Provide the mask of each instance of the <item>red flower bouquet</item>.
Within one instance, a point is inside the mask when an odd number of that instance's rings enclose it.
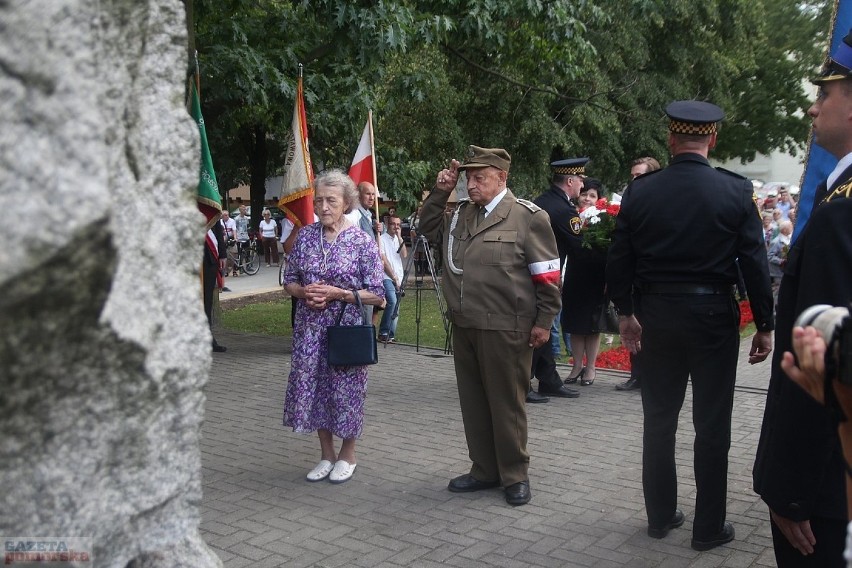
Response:
[[[617,216],[620,210],[620,204],[609,204],[605,198],[601,198],[592,206],[586,207],[580,211],[582,244],[584,248],[606,251],[611,244]]]

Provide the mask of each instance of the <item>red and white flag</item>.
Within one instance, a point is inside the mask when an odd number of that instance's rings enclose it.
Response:
[[[281,196],[278,205],[292,222],[298,227],[314,223],[313,196],[313,170],[309,152],[308,135],[304,102],[302,78],[301,73],[298,82],[291,131],[285,157],[285,170]]]
[[[376,186],[376,172],[373,149],[372,114],[370,110],[368,116],[368,120],[365,126],[357,149],[348,173],[356,185],[363,181],[369,182]]]

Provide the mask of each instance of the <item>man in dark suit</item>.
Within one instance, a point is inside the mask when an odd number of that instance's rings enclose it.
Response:
[[[506,186],[511,157],[504,149],[470,146],[464,165],[455,160],[438,174],[435,188],[424,202],[419,228],[421,233],[443,248],[443,291],[452,325],[453,353],[461,410],[472,468],[470,472],[452,479],[447,488],[452,492],[472,492],[503,485],[506,502],[514,506],[529,503],[531,496],[528,472],[526,396],[533,349],[549,342],[551,324],[560,307],[558,252],[547,213],[529,201],[516,198]],[[466,171],[469,200],[461,200],[452,215],[444,215],[450,192],[455,188],[460,168]]]
[[[202,264],[203,298],[204,308],[212,334],[213,323],[212,318],[214,295],[215,288],[222,288],[223,279],[222,272],[226,267],[227,246],[224,236],[224,229],[222,224],[217,220],[208,231],[205,237],[204,255]],[[218,344],[214,336],[212,342],[212,351],[217,352],[224,352],[227,348]]]
[[[625,193],[617,220],[606,271],[608,290],[619,312],[621,341],[632,353],[642,351],[643,384],[641,389],[644,419],[642,479],[650,537],[662,538],[685,521],[677,505],[675,441],[679,415],[689,378],[692,384],[695,433],[694,466],[697,493],[691,546],[698,551],[708,550],[734,539],[734,528],[726,519],[727,476],[734,388],[739,347],[739,310],[732,291],[737,278],[737,259],[744,276],[757,329],[748,362],[763,362],[771,351],[772,297],[762,231],[750,181],[733,173],[711,168],[706,156],[716,143],[717,124],[725,115],[717,105],[698,101],[677,101],[665,108],[670,121],[668,144],[673,157],[667,168],[636,178]]]
[[[818,192],[814,210],[804,229],[789,250],[778,295],[777,349],[773,362],[764,418],[753,474],[755,489],[769,507],[776,558],[779,567],[846,567],[843,555],[846,533],[846,495],[844,463],[835,418],[789,379],[780,367],[781,354],[792,349],[791,331],[795,320],[802,311],[814,304],[847,305],[852,299],[852,127],[852,38],[851,32],[826,64],[822,75],[812,82],[820,86],[819,97],[807,113],[813,118],[814,141],[840,160]]]
[[[567,158],[552,162],[550,166],[552,175],[550,188],[533,202],[548,213],[556,241],[560,260],[560,270],[564,267],[570,249],[581,247],[579,215],[573,200],[578,197],[583,187],[583,177],[588,158]],[[527,402],[540,402],[547,396],[570,398],[579,397],[579,391],[565,387],[556,369],[552,346],[548,344],[534,350],[531,375],[539,379],[539,392],[530,390],[527,396]],[[558,331],[558,320],[553,325]],[[552,327],[551,336],[555,332]]]

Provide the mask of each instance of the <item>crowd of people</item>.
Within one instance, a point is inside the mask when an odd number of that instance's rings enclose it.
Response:
[[[675,101],[667,107],[670,160],[666,168],[648,156],[631,163],[631,181],[623,193],[608,251],[585,246],[581,211],[606,196],[601,183],[585,174],[589,158],[568,158],[551,162],[551,187],[532,202],[514,196],[507,183],[512,157],[505,149],[470,146],[463,162],[454,159],[437,174],[435,186],[423,203],[418,230],[441,252],[443,292],[451,325],[456,383],[471,467],[447,483],[450,492],[473,492],[502,487],[506,503],[517,506],[531,502],[526,404],[548,396],[576,398],[580,393],[565,384],[593,385],[600,338],[596,309],[611,300],[617,309],[620,340],[633,356],[633,373],[621,390],[641,390],[643,414],[642,483],[650,538],[661,539],[685,523],[676,473],[675,446],[679,415],[690,383],[693,395],[695,502],[691,547],[702,552],[733,541],[736,529],[727,519],[727,479],[735,380],[740,343],[735,283],[744,281],[756,328],[748,358],[751,365],[766,361],[776,341],[764,419],[754,469],[754,488],[768,505],[777,566],[841,567],[847,533],[847,489],[852,473],[847,457],[852,437],[837,417],[852,411],[848,389],[828,387],[832,375],[821,363],[828,348],[812,330],[795,327],[796,316],[813,304],[846,305],[852,300],[852,33],[815,81],[821,91],[811,110],[816,142],[839,159],[838,166],[816,193],[813,214],[795,242],[790,239],[797,208],[786,186],[757,200],[750,180],[708,164],[725,112],[704,101]],[[400,233],[401,219],[392,211],[381,221],[373,216],[376,188],[369,182],[356,186],[344,172],[331,169],[314,180],[316,223],[266,238],[286,240],[289,253],[284,286],[295,302],[292,363],[284,401],[284,424],[297,432],[318,432],[321,460],[305,475],[308,482],[351,480],[357,466],[355,444],[363,429],[368,366],[341,367],[328,364],[326,328],[340,319],[346,325],[365,323],[360,304],[384,310],[378,332],[382,342],[394,342],[402,262],[408,253]],[[208,240],[209,266],[224,262],[215,232],[241,241],[240,219],[225,220]],[[554,368],[561,333],[574,354],[574,365],[563,382]],[[447,202],[463,173],[468,196],[448,211]],[[830,392],[836,393],[833,409],[825,408]],[[531,391],[531,378],[539,379],[539,392]]]

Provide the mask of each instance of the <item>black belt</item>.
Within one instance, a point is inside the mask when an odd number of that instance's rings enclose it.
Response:
[[[734,290],[732,285],[711,284],[673,283],[650,283],[640,284],[638,287],[639,292],[643,294],[658,295],[677,294],[700,295],[728,295],[733,294]]]

